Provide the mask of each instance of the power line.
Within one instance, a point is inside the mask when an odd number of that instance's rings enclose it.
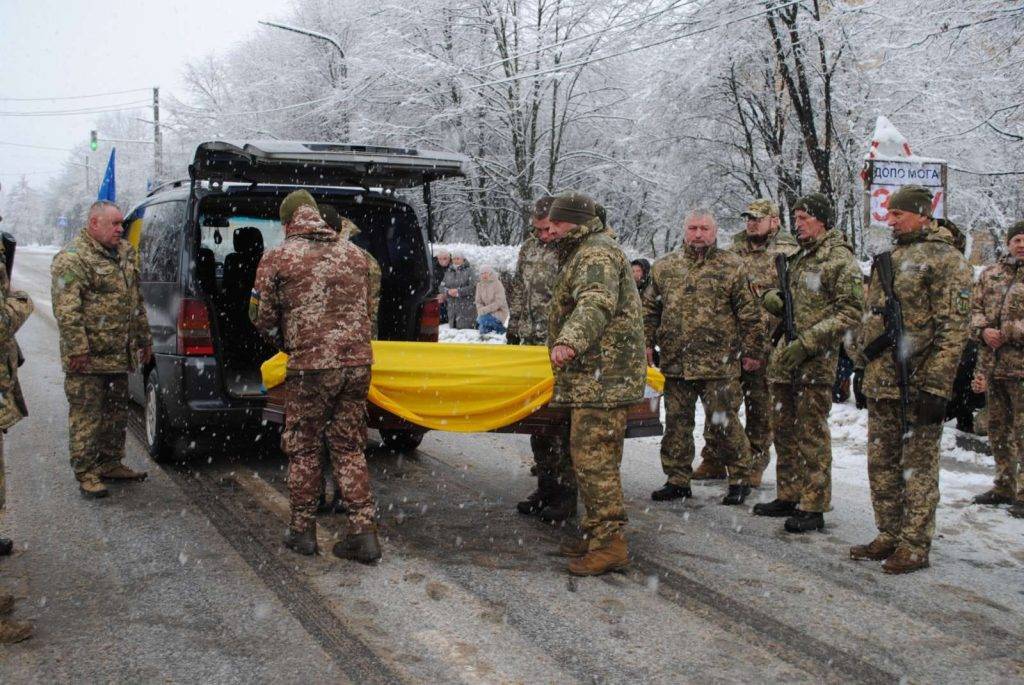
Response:
[[[211,116],[212,117],[237,116],[243,116],[257,114],[272,113],[324,102],[329,100],[334,99],[334,95],[326,97],[270,109],[235,112],[215,112],[199,108],[190,107],[179,103],[178,106],[185,109],[187,114]]]
[[[17,147],[37,149],[70,152],[74,150],[71,148],[67,148],[44,146],[10,142],[4,141],[0,141],[0,145],[4,145]]]
[[[758,17],[783,8],[797,4],[800,0],[790,0],[755,13],[717,24],[650,43],[615,52],[566,63],[551,67],[465,87],[470,90],[508,83],[567,70],[574,68],[652,48],[711,31],[718,28],[722,28]]]
[[[149,100],[138,100],[129,102],[115,103],[108,105],[73,109],[51,110],[22,111],[0,110],[0,116],[11,116],[15,117],[36,116],[74,116],[119,111],[130,109],[136,109],[149,103]]]
[[[50,97],[22,98],[0,97],[0,101],[17,102],[56,101],[97,98],[115,95],[119,95],[150,90],[149,88],[134,89],[121,91],[114,91],[87,95],[65,96]]]

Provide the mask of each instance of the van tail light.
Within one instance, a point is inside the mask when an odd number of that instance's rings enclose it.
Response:
[[[189,356],[208,356],[214,353],[209,311],[203,300],[186,298],[181,301],[177,322],[177,352],[182,355]]]
[[[420,325],[418,341],[423,342],[438,342],[440,319],[440,302],[433,298],[426,301],[422,304],[420,318]]]

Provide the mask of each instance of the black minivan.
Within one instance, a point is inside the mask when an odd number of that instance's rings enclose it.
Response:
[[[463,175],[464,156],[397,148],[273,140],[245,142],[207,142],[198,146],[187,179],[164,184],[154,189],[125,219],[126,234],[139,248],[142,289],[154,343],[154,362],[128,377],[132,397],[144,407],[146,447],[155,459],[167,459],[198,444],[245,445],[263,434],[264,393],[259,366],[277,351],[260,337],[248,319],[248,299],[261,255],[284,239],[278,210],[282,198],[297,187],[308,188],[319,203],[332,204],[362,230],[353,241],[374,255],[382,268],[382,288],[378,327],[380,340],[436,340],[439,322],[431,271],[432,215],[430,209],[430,183]],[[423,187],[427,224],[422,226],[413,207],[398,197],[395,190]],[[401,444],[406,436],[381,430],[384,441]]]

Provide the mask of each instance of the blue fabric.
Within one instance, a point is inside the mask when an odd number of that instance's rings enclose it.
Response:
[[[106,200],[112,202],[116,202],[115,163],[116,148],[112,148],[103,180],[98,193],[97,200]]]
[[[479,333],[484,334],[493,332],[495,333],[504,334],[507,330],[500,320],[496,318],[493,314],[488,313],[478,317],[477,320]]]

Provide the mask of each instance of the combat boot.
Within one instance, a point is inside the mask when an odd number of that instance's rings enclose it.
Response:
[[[1019,518],[1024,518],[1024,500],[1016,500],[1012,506],[1008,510],[1009,514],[1014,517]]]
[[[1011,504],[1013,500],[1010,496],[1001,494],[997,490],[993,489],[976,496],[972,500],[974,504],[985,505],[994,505]]]
[[[880,536],[879,536],[866,545],[857,545],[850,548],[849,553],[852,560],[866,560],[879,561],[884,560],[891,556],[896,549],[896,544]]]
[[[339,558],[352,560],[368,564],[376,562],[382,558],[382,551],[376,531],[369,531],[360,533],[350,533],[343,539],[335,544],[332,551],[334,555]]]
[[[557,494],[549,501],[545,505],[538,513],[538,518],[543,521],[549,523],[556,523],[563,522],[577,515],[578,505],[578,494],[575,488],[562,487]]]
[[[784,527],[787,532],[794,533],[801,533],[816,530],[822,530],[824,526],[823,512],[806,512],[799,509],[796,509],[793,515],[786,519]]]
[[[904,574],[929,567],[929,560],[927,552],[922,553],[914,552],[905,547],[897,547],[894,553],[882,562],[882,568],[885,573],[892,574]]]
[[[751,490],[750,486],[746,485],[735,484],[729,485],[727,494],[722,499],[721,504],[726,505],[742,505],[745,501]]]
[[[77,476],[81,494],[88,498],[103,498],[108,496],[109,492],[98,476],[90,472]]]
[[[25,640],[31,637],[33,632],[32,624],[26,622],[9,620],[0,620],[0,644],[14,644]]]
[[[118,462],[103,468],[99,473],[100,479],[111,481],[142,481],[146,479],[148,475],[146,471],[135,471],[124,465]]]
[[[727,469],[723,464],[711,462],[705,459],[701,463],[692,475],[691,479],[699,481],[708,480],[715,480],[727,478]]]
[[[758,516],[773,517],[787,517],[791,516],[796,512],[797,502],[776,499],[770,502],[756,504],[753,508],[753,514]]]
[[[589,538],[585,537],[578,537],[562,543],[559,548],[559,555],[572,558],[579,558],[585,556],[589,549]]]
[[[692,489],[688,486],[679,486],[671,483],[667,483],[660,489],[652,492],[651,497],[653,501],[669,501],[684,498],[692,498]]]
[[[524,500],[517,503],[517,510],[524,515],[536,515],[543,509],[552,498],[554,491],[558,489],[557,481],[547,476],[542,476],[538,478],[538,488]]]
[[[596,547],[592,543],[584,555],[571,561],[568,566],[568,570],[571,574],[579,576],[592,576],[601,575],[613,571],[625,570],[629,563],[628,552],[625,537],[618,533],[606,542]]]
[[[297,553],[304,555],[315,555],[318,551],[316,528],[315,523],[306,530],[301,532],[294,531],[289,525],[284,537],[283,543],[286,547]]]
[[[12,553],[13,549],[13,540],[9,538],[4,537],[0,537],[0,556],[8,556]]]
[[[13,610],[15,601],[14,596],[8,593],[0,593],[0,616],[5,616],[11,614]]]

